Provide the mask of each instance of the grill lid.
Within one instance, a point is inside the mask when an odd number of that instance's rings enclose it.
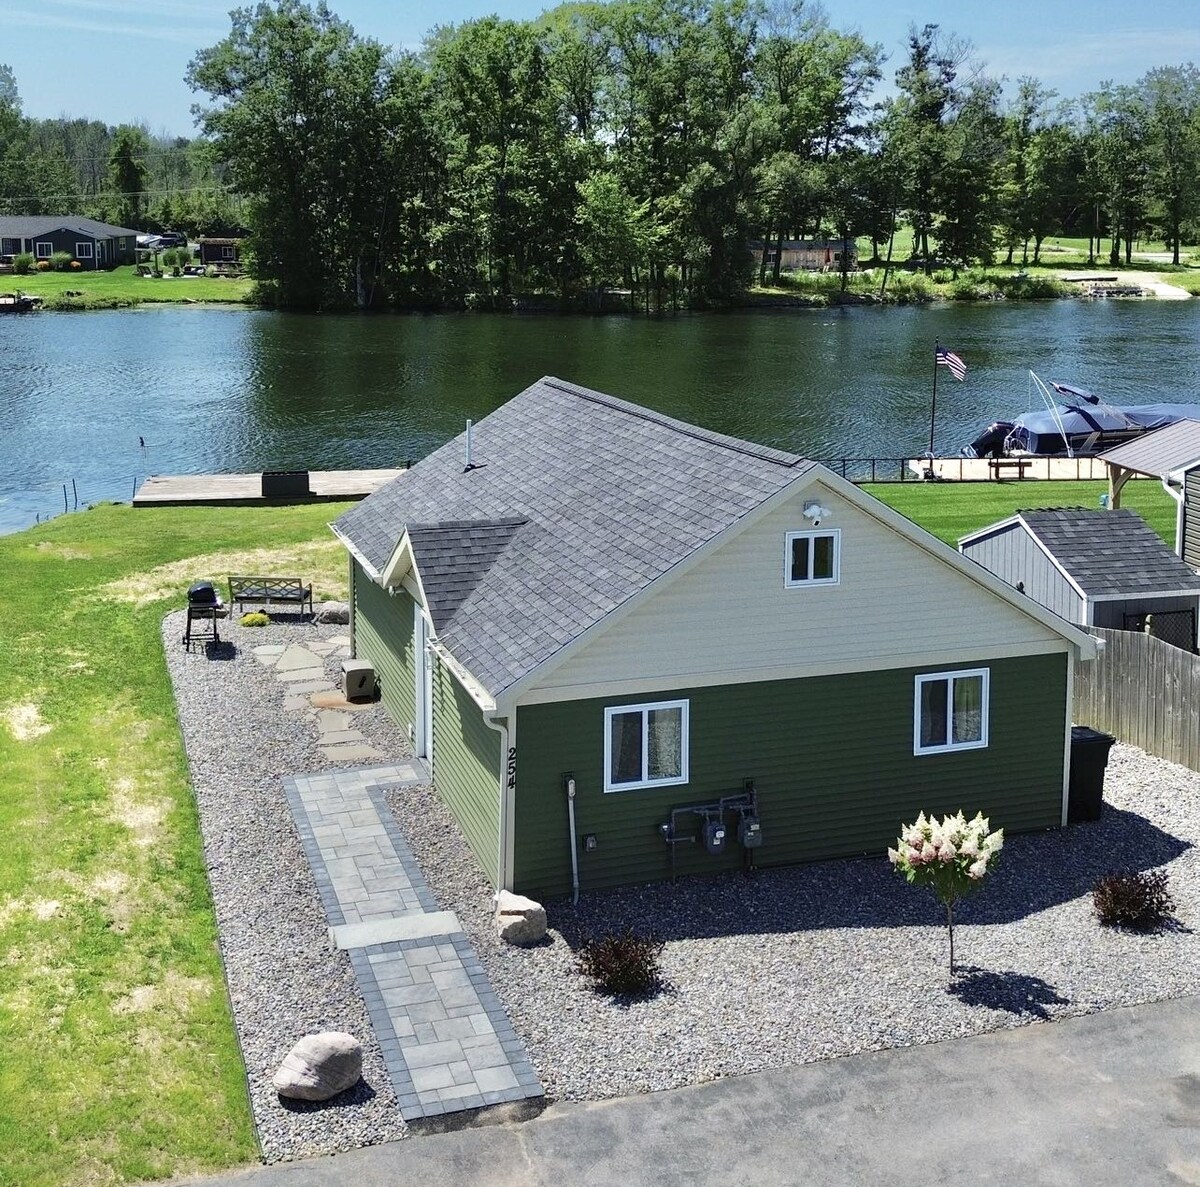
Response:
[[[216,591],[211,581],[199,581],[190,585],[187,592],[188,602],[194,605],[214,605],[217,600]]]

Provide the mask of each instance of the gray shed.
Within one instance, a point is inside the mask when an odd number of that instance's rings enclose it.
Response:
[[[1025,510],[961,539],[960,552],[1067,620],[1077,625],[1145,631],[1181,648],[1196,651],[1196,612],[1200,601],[1200,576],[1183,562],[1139,516],[1129,510],[1061,509]]]

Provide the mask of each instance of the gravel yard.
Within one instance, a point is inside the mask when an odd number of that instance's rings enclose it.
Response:
[[[957,911],[956,947],[961,972],[947,989],[945,918],[929,893],[906,886],[881,857],[652,885],[548,903],[552,942],[524,951],[499,944],[491,926],[491,892],[447,810],[430,788],[392,791],[388,798],[442,909],[456,910],[552,1099],[595,1100],[870,1050],[930,1042],[1048,1019],[1200,992],[1200,942],[1193,933],[1200,882],[1200,775],[1118,745],[1109,760],[1104,819],[1058,832],[1009,839],[994,877]],[[250,650],[256,645],[330,640],[347,628],[277,623],[258,631],[223,623],[227,645],[214,657],[180,647],[181,614],[164,622],[164,640],[195,788],[234,1011],[248,1071],[254,1113],[268,1162],[402,1138],[406,1133],[347,955],[332,948],[324,914],[282,790],[281,776],[329,769],[313,720]],[[296,1038],[319,1029],[347,1029],[364,1043],[364,1083],[332,1106],[284,1107],[269,1079]],[[666,989],[651,1000],[618,1004],[592,992],[575,970],[574,951],[585,936],[628,926],[663,938]],[[1179,926],[1155,937],[1102,930],[1092,916],[1090,888],[1109,869],[1167,867]],[[410,753],[408,744],[377,704],[352,722],[390,760]],[[337,671],[339,653],[325,658],[326,672]]]
[[[566,899],[547,904],[553,942],[521,952],[498,943],[490,925],[490,893],[451,817],[430,789],[392,792],[391,802],[441,906],[457,911],[551,1098],[585,1100],[674,1087],[720,1077],[884,1048],[931,1042],[1027,1023],[1200,992],[1200,941],[1193,933],[1200,882],[1200,775],[1118,744],[1110,757],[1103,819],[1057,832],[1010,838],[994,877],[956,912],[956,957],[962,971],[948,992],[945,914],[929,893],[907,886],[882,857],[692,880],[582,896],[577,910]],[[582,937],[628,925],[667,941],[662,961],[668,988],[651,1000],[618,1005],[592,992],[574,970],[573,950]],[[1090,889],[1096,878],[1114,868],[1168,868],[1179,927],[1154,937],[1101,929],[1092,915]]]
[[[180,644],[184,614],[168,614],[162,629],[197,803],[235,1020],[247,1067],[252,1107],[265,1158],[272,1161],[340,1151],[403,1137],[407,1133],[346,952],[332,948],[325,915],[283,791],[281,776],[336,768],[318,747],[315,721],[303,710],[283,708],[287,690],[252,654],[252,647],[345,637],[348,627],[275,622],[264,628],[243,628],[231,620],[220,623],[223,644],[210,659],[201,645],[187,653]],[[329,1107],[280,1103],[270,1079],[290,1047],[305,1033],[332,1029],[351,1031],[364,1045],[363,1081]],[[408,754],[410,748],[377,704],[354,715],[354,727],[389,757]],[[330,675],[340,670],[336,651],[323,661]]]

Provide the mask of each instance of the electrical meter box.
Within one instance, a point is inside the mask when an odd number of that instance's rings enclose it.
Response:
[[[358,659],[347,659],[342,661],[342,672],[344,693],[348,700],[371,699],[375,692],[375,672],[372,664],[367,661]]]
[[[709,820],[705,822],[703,831],[704,843],[708,853],[715,855],[722,853],[725,849],[726,837],[726,829],[724,823],[719,820]]]
[[[760,847],[762,843],[761,825],[759,819],[753,816],[743,816],[739,823],[739,842],[747,849]]]

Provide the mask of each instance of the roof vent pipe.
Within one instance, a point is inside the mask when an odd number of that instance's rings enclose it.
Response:
[[[472,422],[469,418],[466,423],[465,444],[465,460],[464,473],[473,469],[472,446]]]

